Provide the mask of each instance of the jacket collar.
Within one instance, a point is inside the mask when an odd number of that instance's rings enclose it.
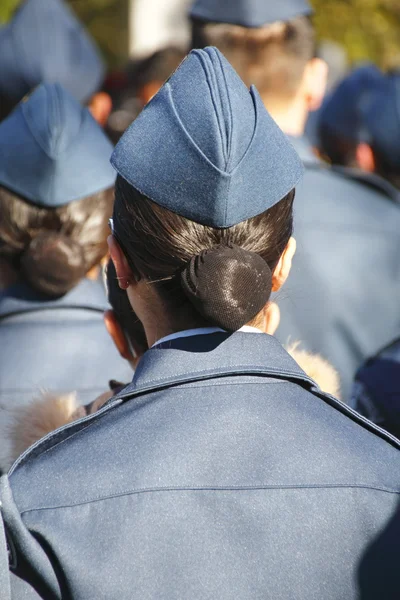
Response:
[[[14,315],[50,309],[62,309],[76,308],[92,310],[102,312],[108,308],[103,284],[100,278],[96,280],[83,279],[73,290],[62,297],[55,299],[50,299],[46,296],[35,291],[25,283],[21,282],[9,287],[4,291],[0,293],[0,319]]]
[[[318,389],[314,381],[306,375],[275,338],[266,334],[246,333],[237,332],[233,334],[223,332],[177,339],[158,345],[148,350],[142,358],[135,373],[132,383],[119,394],[117,398],[122,399],[151,390],[207,379],[238,375],[264,375],[298,381],[309,389]]]

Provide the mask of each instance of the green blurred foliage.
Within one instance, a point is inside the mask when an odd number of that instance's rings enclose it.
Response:
[[[319,38],[339,42],[346,48],[350,63],[366,60],[371,60],[383,68],[387,68],[400,65],[400,0],[310,0],[316,11],[315,22]]]
[[[19,4],[19,0],[1,0],[0,3],[0,23],[6,22],[11,15],[16,6]]]
[[[108,61],[111,66],[120,66],[125,63],[128,50],[128,33],[127,14],[128,16],[127,0],[68,0],[74,10],[87,25],[90,32],[94,36]]]
[[[128,45],[127,8],[127,0],[68,0],[74,10],[86,24],[89,30],[97,41],[110,66],[118,66],[124,63],[126,59]],[[0,22],[5,22],[11,17],[21,0],[0,0]]]
[[[319,38],[331,40],[341,43],[346,47],[350,61],[371,60],[385,68],[389,66],[400,65],[400,0],[310,0],[316,10],[315,21]],[[88,26],[89,29],[98,41],[111,66],[121,64],[126,56],[128,31],[127,30],[127,0],[68,0],[72,6]],[[0,21],[6,21],[21,0],[0,0]]]

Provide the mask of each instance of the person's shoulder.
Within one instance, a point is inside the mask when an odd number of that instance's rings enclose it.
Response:
[[[388,200],[388,205],[392,205],[400,209],[400,191],[387,181],[378,175],[364,172],[358,169],[333,165],[329,165],[320,160],[308,161],[304,162],[306,177],[316,180],[325,181],[331,185],[342,189],[344,193],[347,192],[357,196],[360,194],[366,199],[370,199]]]
[[[297,206],[295,203],[296,216],[299,222],[316,223],[324,223],[326,227],[338,231],[339,225],[341,234],[357,230],[360,235],[369,235],[369,233],[398,235],[400,224],[400,192],[380,177],[363,173],[357,170],[328,166],[321,162],[316,161],[306,167],[303,181],[296,189]]]
[[[29,450],[10,471],[11,486],[20,511],[85,504],[104,498],[135,493],[144,489],[148,490],[187,487],[188,481],[197,488],[203,485],[221,487],[234,485],[265,486],[351,486],[400,492],[398,473],[400,468],[399,443],[337,400],[320,392],[312,393],[294,382],[273,380],[283,385],[265,386],[255,377],[251,403],[244,402],[237,379],[218,383],[218,396],[206,395],[207,410],[204,414],[204,389],[202,385],[188,386],[184,399],[185,413],[185,430],[193,431],[190,437],[183,433],[181,418],[169,413],[169,408],[183,402],[181,385],[133,397],[117,398],[97,413],[54,433]],[[218,457],[218,466],[210,472],[203,469],[212,448],[213,461]],[[265,459],[265,451],[273,462],[267,478],[260,466]],[[159,424],[167,419],[169,434],[166,438]],[[265,397],[273,394],[274,401],[265,410]],[[232,420],[232,438],[227,441],[226,428]],[[256,429],[248,427],[253,422],[259,423]],[[295,462],[289,460],[294,453],[297,457]],[[203,440],[212,440],[211,446]]]

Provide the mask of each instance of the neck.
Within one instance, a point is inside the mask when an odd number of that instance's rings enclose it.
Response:
[[[143,326],[145,333],[147,342],[149,347],[153,346],[157,341],[172,334],[191,329],[210,326],[210,324],[204,319],[188,304],[180,308],[172,314],[170,309],[166,303],[164,303],[160,297],[152,291],[152,285],[141,282],[133,286],[131,285],[127,290],[128,296],[132,307]]]
[[[290,101],[283,102],[273,99],[268,96],[264,96],[262,99],[265,106],[270,114],[281,129],[287,134],[296,137],[303,136],[308,115],[308,111],[306,106],[302,99],[297,97]]]

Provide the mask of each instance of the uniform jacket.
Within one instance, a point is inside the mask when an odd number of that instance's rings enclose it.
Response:
[[[347,169],[330,169],[313,156],[308,142],[301,138],[291,138],[306,167],[304,178],[296,190],[294,233],[298,245],[289,279],[277,298],[281,311],[281,323],[276,336],[285,344],[289,339],[302,341],[308,351],[320,353],[338,369],[341,379],[343,400],[348,401],[355,374],[364,361],[400,334],[400,208],[398,192],[379,177],[371,176]]]
[[[110,378],[126,381],[131,379],[131,370],[119,356],[104,326],[102,313],[108,307],[102,282],[85,279],[69,293],[59,299],[51,300],[22,283],[10,287],[0,295],[0,406],[23,404],[29,401],[43,389],[60,392],[78,391],[79,402],[89,402],[106,389]]]
[[[126,385],[120,384],[115,391],[110,391],[105,392],[91,403],[84,406],[79,405],[75,392],[64,394],[44,393],[27,404],[3,408],[0,412],[0,470],[6,473],[20,455],[32,445],[52,431],[98,410]],[[287,350],[307,375],[317,383],[321,390],[337,397],[340,392],[339,378],[337,373],[328,362],[318,355],[312,355],[291,345]]]
[[[322,393],[272,336],[246,333],[219,333],[178,339],[150,349],[142,359],[131,384],[99,412],[51,434],[25,453],[1,481],[0,494],[13,574],[11,582],[12,600],[37,598],[95,600],[246,599],[343,600],[398,597],[398,536],[394,534],[400,490],[400,463],[399,442],[333,398]]]
[[[375,356],[369,359],[358,371],[352,393],[350,405],[369,419],[400,439],[400,337],[382,350]]]

